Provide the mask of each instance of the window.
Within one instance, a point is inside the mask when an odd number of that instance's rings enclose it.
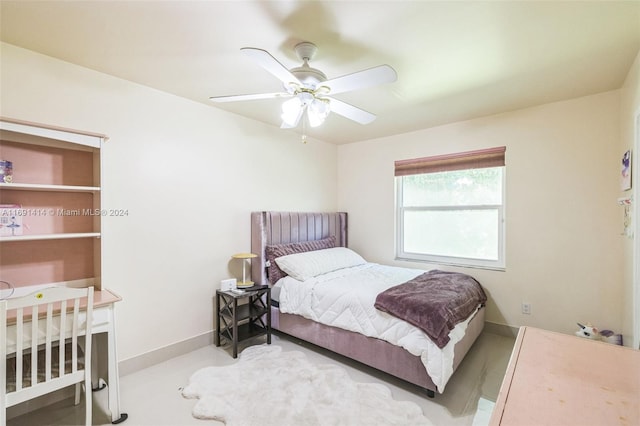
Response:
[[[505,268],[504,249],[504,180],[504,147],[449,155],[400,161],[396,162],[397,208],[397,257],[401,259],[414,260],[456,265],[500,269]]]

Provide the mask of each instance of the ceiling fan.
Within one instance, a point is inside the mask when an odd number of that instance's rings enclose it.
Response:
[[[280,98],[290,98],[282,104],[282,128],[296,128],[305,112],[310,126],[316,127],[322,124],[331,111],[361,124],[368,124],[376,118],[374,114],[335,98],[331,95],[362,89],[385,83],[396,82],[397,75],[394,69],[388,65],[382,65],[329,80],[322,71],[309,66],[309,62],[317,52],[317,48],[313,43],[303,42],[296,45],[294,49],[299,59],[303,61],[302,66],[290,69],[284,66],[265,50],[249,47],[242,48],[241,51],[252,59],[282,82],[284,87],[284,92],[210,97],[212,102],[228,102]]]

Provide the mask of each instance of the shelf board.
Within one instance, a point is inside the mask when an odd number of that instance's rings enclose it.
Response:
[[[89,238],[98,238],[101,236],[100,232],[90,232],[86,233],[66,233],[44,234],[27,235],[13,236],[6,236],[0,237],[0,242],[19,241],[49,240],[56,239],[66,239]]]
[[[60,192],[88,192],[93,193],[100,192],[100,187],[88,186],[62,185],[37,184],[19,183],[0,183],[0,189],[5,190],[18,190],[37,191]]]
[[[267,313],[267,309],[263,307],[257,306],[251,306],[248,304],[238,305],[236,316],[238,321],[240,321],[252,318],[257,318],[261,317]],[[232,320],[233,316],[232,314],[232,310],[230,307],[226,307],[222,309],[221,308],[220,313],[225,316],[228,320]]]
[[[257,325],[241,324],[238,327],[238,342],[255,337],[265,335],[268,333],[269,329],[265,327],[261,327]],[[220,337],[227,339],[231,342],[233,342],[233,331],[232,327],[222,327],[220,331]]]

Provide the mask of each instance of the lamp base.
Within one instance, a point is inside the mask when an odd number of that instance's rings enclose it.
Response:
[[[237,282],[236,287],[239,288],[244,288],[251,287],[255,284],[254,283],[253,281],[239,281],[241,282]]]

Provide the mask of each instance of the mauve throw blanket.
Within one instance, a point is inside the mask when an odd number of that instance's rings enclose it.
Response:
[[[375,308],[408,322],[424,331],[439,348],[443,348],[450,340],[449,333],[457,324],[470,316],[480,305],[485,303],[487,299],[486,295],[480,284],[469,275],[458,273],[432,270],[402,284],[390,288],[379,294],[376,299]]]

